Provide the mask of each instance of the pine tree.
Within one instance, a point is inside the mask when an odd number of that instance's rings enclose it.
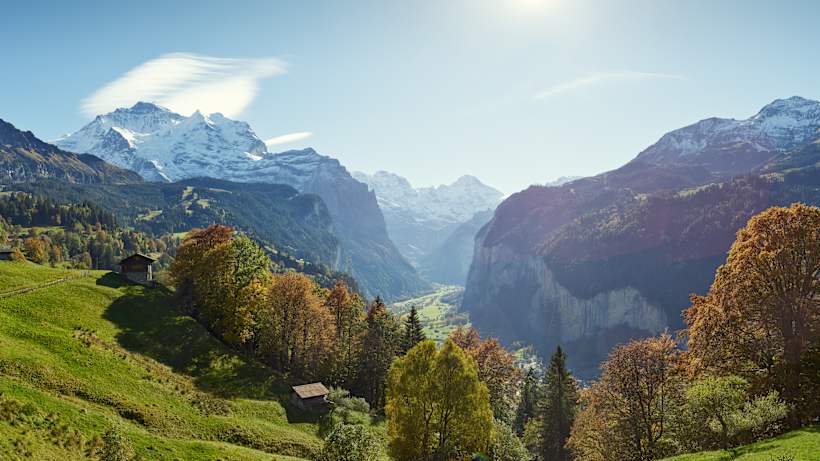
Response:
[[[416,308],[414,305],[405,321],[403,341],[403,352],[405,353],[411,349],[417,344],[427,339],[420,322]]]
[[[514,429],[519,437],[523,435],[527,423],[532,419],[537,417],[538,405],[538,387],[539,383],[534,370],[532,368],[528,370],[523,382],[519,404],[516,413],[516,417],[514,423]]]
[[[366,318],[366,331],[363,339],[362,356],[360,363],[359,378],[360,393],[364,396],[373,409],[380,411],[384,408],[385,388],[385,383],[388,371],[393,360],[400,352],[401,344],[401,334],[400,325],[388,311],[378,296],[370,306]]]
[[[570,435],[578,404],[578,388],[575,380],[566,368],[566,355],[559,346],[551,358],[549,367],[545,374],[543,397],[539,406],[539,411],[542,424],[541,451],[542,459],[557,461],[566,461],[571,459],[570,452],[565,446],[566,442]]]

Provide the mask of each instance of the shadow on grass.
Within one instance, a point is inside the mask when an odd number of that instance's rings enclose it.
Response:
[[[190,376],[200,390],[225,398],[243,398],[278,401],[286,409],[289,422],[316,422],[318,416],[305,414],[289,407],[288,402],[290,388],[284,381],[281,375],[257,361],[244,357],[214,337],[194,319],[177,310],[170,290],[161,286],[151,289],[129,283],[116,274],[108,274],[100,279],[99,284],[120,288],[126,293],[114,301],[103,316],[121,329],[117,337],[119,344],[127,350],[144,355],[168,366],[176,372]]]

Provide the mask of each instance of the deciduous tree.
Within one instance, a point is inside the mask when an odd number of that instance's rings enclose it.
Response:
[[[438,351],[433,341],[424,341],[413,348],[403,357],[396,360],[390,370],[388,382],[386,413],[387,417],[390,452],[398,461],[446,461],[463,458],[476,451],[486,451],[493,440],[493,421],[487,388],[478,378],[476,365],[453,340],[448,340]]]
[[[805,354],[820,337],[820,209],[799,204],[786,208],[771,208],[753,217],[739,233],[729,252],[726,263],[718,269],[714,282],[706,296],[692,296],[692,306],[684,313],[688,326],[688,344],[692,366],[695,370],[710,369],[725,373],[734,373],[748,378],[755,384],[778,390],[786,401],[793,406],[792,423],[797,424],[811,416],[799,410],[810,407],[809,400],[815,398],[805,390],[812,387],[803,374],[802,366]]]

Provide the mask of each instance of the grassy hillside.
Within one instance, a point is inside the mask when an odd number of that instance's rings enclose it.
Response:
[[[308,415],[295,413],[285,405],[289,390],[269,369],[238,356],[213,338],[195,321],[174,311],[167,290],[126,285],[114,274],[97,271],[71,274],[81,277],[18,295],[0,297],[0,459],[76,459],[114,424],[121,427],[139,456],[149,459],[197,459],[272,460],[271,452],[297,457],[276,459],[312,459],[321,445],[317,421]],[[28,263],[0,261],[0,293],[65,277],[66,272]]]
[[[775,438],[765,440],[752,444],[727,451],[715,451],[690,454],[668,458],[664,461],[816,461],[820,460],[820,426],[815,426],[787,433]]]

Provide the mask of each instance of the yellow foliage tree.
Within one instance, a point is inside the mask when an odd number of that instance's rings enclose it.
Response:
[[[424,341],[415,346],[403,357],[395,360],[388,375],[386,414],[388,423],[389,446],[392,456],[399,461],[444,461],[469,459],[473,452],[487,450],[493,440],[493,418],[486,386],[479,380],[476,365],[453,340],[447,340],[438,351],[433,341]]]

